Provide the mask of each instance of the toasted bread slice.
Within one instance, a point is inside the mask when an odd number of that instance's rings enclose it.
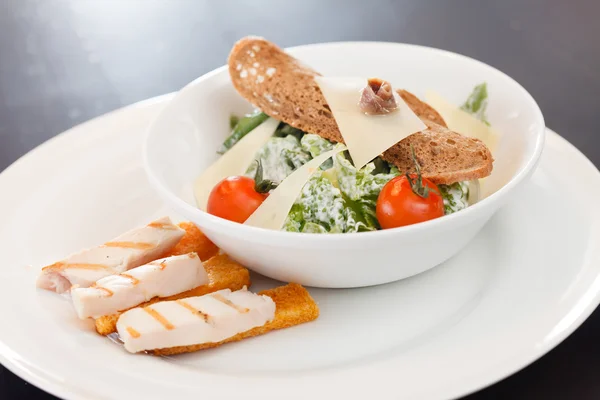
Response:
[[[415,151],[416,157],[420,164],[422,175],[437,184],[450,184],[455,182],[479,179],[490,175],[492,171],[492,156],[486,146],[478,139],[463,136],[428,120],[423,120],[429,129],[410,136],[389,149],[381,155],[383,159],[397,166],[401,172],[416,172],[412,158],[410,147],[411,143]]]
[[[199,229],[196,225],[190,222],[184,222],[177,224],[181,229],[185,230],[185,235],[165,257],[171,256],[182,255],[195,252],[202,261],[208,260],[219,252],[219,248],[206,237]]]
[[[211,348],[217,347],[223,344],[238,341],[247,338],[260,335],[271,331],[290,327],[315,320],[319,315],[319,310],[317,305],[305,288],[298,284],[291,283],[287,285],[273,289],[261,291],[259,294],[271,297],[275,303],[276,307],[274,319],[264,325],[238,334],[220,342],[212,343],[206,343],[188,346],[182,346],[170,348],[160,349],[149,351],[155,355],[172,355],[191,352]]]
[[[233,85],[241,95],[268,115],[309,133],[314,133],[334,142],[344,141],[329,107],[314,78],[320,74],[291,56],[275,45],[262,38],[254,37],[246,37],[236,43],[230,53],[228,61],[229,71]],[[408,91],[400,90],[399,94],[411,108],[427,125],[428,129],[411,135],[395,145],[381,155],[385,160],[397,166],[401,172],[415,171],[409,150],[413,144],[424,177],[438,184],[448,184],[461,181],[486,177],[492,172],[493,158],[490,151],[482,141],[461,135],[446,128],[444,120],[435,110]]]
[[[440,125],[445,128],[449,128],[441,115],[432,107],[428,104],[422,101],[415,95],[403,89],[401,89],[396,91],[417,116],[423,120],[429,121],[434,123]]]
[[[213,257],[203,263],[209,278],[209,284],[200,286],[185,292],[172,296],[162,298],[156,297],[135,307],[144,307],[160,301],[164,301],[175,300],[188,297],[200,296],[220,290],[229,288],[233,291],[242,289],[245,286],[250,286],[251,282],[249,272],[247,269],[234,261],[225,254],[221,254]],[[116,324],[120,315],[127,310],[122,310],[121,312],[111,315],[103,316],[95,320],[96,331],[102,335],[107,335],[116,332]]]

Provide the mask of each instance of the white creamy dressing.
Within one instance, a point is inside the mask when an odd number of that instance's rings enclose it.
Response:
[[[261,326],[274,319],[276,305],[270,297],[249,292],[245,288],[235,292],[227,289],[203,296],[186,298],[180,300],[159,302],[147,307],[132,309],[122,314],[117,323],[117,330],[126,350],[133,353],[149,350],[219,342],[256,327]]]
[[[324,152],[332,149],[335,145],[327,140],[316,134],[306,133],[301,140],[301,146],[304,151],[310,153],[313,158],[316,157]]]
[[[291,134],[285,137],[272,137],[260,148],[256,154],[255,159],[260,160],[263,168],[263,178],[276,182],[282,181],[297,168],[309,161],[311,157],[302,148],[299,140]],[[252,162],[249,169],[246,171],[246,175],[254,178],[256,171],[256,163]]]
[[[345,214],[345,206],[340,189],[335,187],[324,175],[322,172],[319,172],[310,179],[308,183],[304,185],[295,203],[301,207],[303,220],[325,224],[330,227],[330,232],[342,232],[346,230],[347,226],[347,217]],[[310,229],[317,229],[313,225]]]
[[[461,210],[468,207],[469,203],[470,188],[468,182],[459,182],[449,185],[439,185],[438,187],[442,194],[444,206],[444,213],[447,215]]]
[[[111,315],[138,305],[150,300],[155,297],[166,297],[178,294],[209,283],[208,275],[196,252],[184,255],[164,258],[130,270],[126,274],[112,275],[98,280],[92,287],[84,288],[75,288],[71,290],[71,297],[78,316],[82,319],[91,317],[96,318],[106,315]]]
[[[397,176],[398,172],[394,172],[374,174],[375,166],[372,162],[368,164],[360,170],[355,168],[350,161],[341,155],[337,155],[335,159],[334,167],[336,172],[336,178],[341,191],[345,194],[352,200],[356,200],[367,197],[377,196],[385,184],[390,180]]]

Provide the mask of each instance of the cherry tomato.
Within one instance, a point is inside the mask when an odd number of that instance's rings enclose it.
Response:
[[[212,190],[209,196],[207,207],[207,212],[219,217],[236,222],[244,223],[248,218],[262,203],[268,194],[266,193],[258,193],[255,188],[255,180],[251,178],[243,176],[231,176],[220,181]]]
[[[436,185],[427,179],[423,178],[421,189],[427,187],[427,193],[423,196],[418,194],[413,190],[413,186],[406,176],[398,176],[390,181],[384,186],[379,195],[376,206],[376,216],[382,228],[386,229],[409,225],[429,220],[440,217],[444,215],[444,207],[443,200]],[[417,179],[417,176],[410,176],[413,181]]]

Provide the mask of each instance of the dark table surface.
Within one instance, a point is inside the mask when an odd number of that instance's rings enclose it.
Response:
[[[600,161],[600,135],[598,131],[600,103],[600,1],[554,0],[541,1],[525,0],[486,1],[482,0],[331,1],[319,0],[286,1],[118,0],[0,0],[0,171],[34,147],[71,126],[125,105],[154,96],[177,90],[193,79],[223,64],[233,42],[246,34],[262,35],[283,46],[330,41],[355,40],[376,40],[414,43],[446,49],[479,59],[500,69],[520,82],[538,101],[548,125],[581,149],[597,166]],[[514,398],[541,399],[600,399],[600,312],[596,311],[577,331],[551,352],[515,375],[468,397],[473,400]],[[0,366],[0,399],[52,399],[49,395],[24,382]]]

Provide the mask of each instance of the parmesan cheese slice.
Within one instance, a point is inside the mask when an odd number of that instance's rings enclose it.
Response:
[[[361,97],[361,92],[367,84],[368,79],[357,77],[324,77],[316,76],[315,80],[319,86],[329,106],[353,161],[355,167],[359,169],[388,149],[405,138],[415,133],[426,129],[427,127],[399,96],[394,91],[394,97],[399,108],[393,112],[385,115],[368,115],[361,111],[358,104]]]
[[[214,163],[208,167],[196,181],[194,187],[194,192],[198,208],[205,211],[210,193],[216,184],[226,177],[244,174],[258,151],[274,133],[279,123],[276,119],[269,118],[250,132],[224,154]]]
[[[309,179],[326,160],[332,157],[336,154],[347,149],[343,144],[339,144],[334,149],[319,155],[295,171],[282,181],[276,189],[272,191],[264,201],[245,222],[245,225],[277,230],[281,229],[286,219],[289,212],[300,193],[303,187]]]
[[[427,91],[425,98],[426,102],[440,113],[450,129],[463,135],[475,138],[482,140],[493,154],[495,150],[498,142],[498,134],[492,128],[470,114],[450,102],[434,91]]]
[[[479,139],[494,153],[498,145],[499,135],[495,130],[470,114],[447,100],[436,91],[428,90],[425,97],[426,102],[440,113],[450,129],[463,135]],[[473,195],[469,197],[469,204],[472,205],[475,201],[471,199],[481,200],[486,197],[491,193],[487,191],[487,181],[490,177],[486,177],[478,180],[470,182],[470,191]]]

